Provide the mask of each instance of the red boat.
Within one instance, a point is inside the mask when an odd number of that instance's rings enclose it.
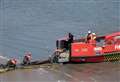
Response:
[[[74,62],[78,63],[87,62],[96,62],[113,61],[120,60],[120,32],[116,32],[116,33],[109,34],[104,36],[95,36],[97,37],[93,40],[96,42],[90,42],[86,39],[88,38],[74,39],[73,40],[73,36],[70,38],[66,38],[58,39],[56,42],[56,47],[57,47],[54,53],[51,58],[52,58],[52,62],[59,63]]]

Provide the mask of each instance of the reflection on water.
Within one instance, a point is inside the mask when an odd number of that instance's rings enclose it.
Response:
[[[60,65],[55,65],[49,69],[47,68],[30,69],[21,70],[17,70],[6,73],[0,75],[0,78],[2,82],[119,82],[120,80],[120,72],[119,74],[120,68],[120,64],[118,63],[95,63],[91,64],[76,64]]]

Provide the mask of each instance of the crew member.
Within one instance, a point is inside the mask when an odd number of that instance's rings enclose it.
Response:
[[[68,40],[71,44],[73,41],[73,37],[74,37],[72,33],[68,33]]]
[[[32,56],[31,58],[32,55],[31,52],[27,52],[24,57],[23,62],[24,65],[26,65],[30,64]]]
[[[95,33],[91,33],[89,36],[88,43],[92,44],[92,45],[96,46],[96,34]]]
[[[89,30],[87,35],[86,42],[89,41],[89,40],[91,37],[92,32]]]
[[[73,43],[73,39],[74,37],[72,33],[68,33],[68,37],[66,43],[66,48],[67,50],[71,48],[70,47],[71,43]]]
[[[10,59],[7,63],[7,67],[10,67],[8,68],[13,67],[15,70],[17,62],[17,61],[14,57],[14,59]]]

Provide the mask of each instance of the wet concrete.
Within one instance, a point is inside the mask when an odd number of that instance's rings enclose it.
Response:
[[[29,69],[18,70],[12,71],[5,73],[1,74],[0,77],[0,82],[120,82],[120,63],[116,62],[118,63],[100,63],[84,64],[74,64],[58,65],[52,65],[52,67],[48,68],[47,67],[45,68]]]

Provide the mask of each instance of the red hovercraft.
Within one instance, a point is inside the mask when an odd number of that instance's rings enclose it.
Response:
[[[70,63],[68,62],[81,63],[93,62],[97,62],[114,61],[119,61],[120,59],[120,32],[118,32],[110,34],[103,36],[96,36],[96,34],[94,33],[89,32],[87,36],[85,37],[87,38],[73,39],[74,38],[72,34],[70,33],[69,33],[67,38],[58,39],[56,42],[56,49],[54,53],[51,58],[51,61],[54,63]]]

